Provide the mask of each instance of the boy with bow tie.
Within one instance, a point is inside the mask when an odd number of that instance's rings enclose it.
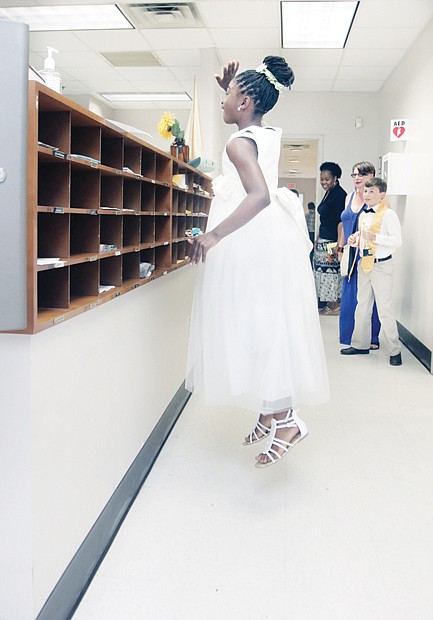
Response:
[[[381,340],[386,344],[390,354],[390,364],[394,366],[402,365],[401,350],[396,322],[392,309],[393,253],[402,244],[400,223],[397,214],[381,201],[386,197],[387,183],[379,178],[371,178],[366,182],[364,192],[364,201],[367,206],[359,217],[359,230],[348,238],[348,244],[356,249],[361,256],[358,268],[358,282],[357,305],[355,315],[355,324],[350,347],[339,351],[344,355],[369,354],[371,331],[371,314],[374,301],[376,302],[379,317],[381,324]]]

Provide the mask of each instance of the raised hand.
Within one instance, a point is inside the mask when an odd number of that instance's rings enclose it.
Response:
[[[215,75],[217,82],[222,89],[226,91],[230,83],[235,76],[239,68],[239,61],[230,61],[227,66],[224,66],[222,70],[222,76]]]

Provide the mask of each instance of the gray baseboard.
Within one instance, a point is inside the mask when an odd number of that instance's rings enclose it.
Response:
[[[412,353],[427,369],[431,374],[432,370],[432,352],[402,325],[398,322],[397,322],[399,334],[400,339],[403,343]]]
[[[190,394],[182,384],[173,398],[138,455],[130,467],[64,572],[39,613],[36,620],[67,620],[71,618],[114,539],[121,525],[152,468],[164,444],[188,401]]]

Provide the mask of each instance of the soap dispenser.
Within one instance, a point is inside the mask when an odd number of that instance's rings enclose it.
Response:
[[[39,75],[43,78],[47,86],[57,92],[61,94],[62,90],[60,73],[55,70],[55,61],[53,57],[52,52],[59,53],[57,49],[47,46],[48,55],[44,62],[44,70],[39,71]]]

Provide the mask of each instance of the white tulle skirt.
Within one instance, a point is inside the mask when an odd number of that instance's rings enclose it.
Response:
[[[293,215],[274,197],[271,204],[242,228],[225,238],[208,253],[206,263],[198,266],[191,321],[186,383],[188,391],[201,393],[207,405],[234,405],[264,413],[284,411],[293,406],[314,405],[327,401],[329,397],[327,372],[317,308],[314,279],[309,258],[311,246],[306,230],[303,212]],[[234,209],[223,198],[217,196],[213,202],[208,225],[209,231]]]

